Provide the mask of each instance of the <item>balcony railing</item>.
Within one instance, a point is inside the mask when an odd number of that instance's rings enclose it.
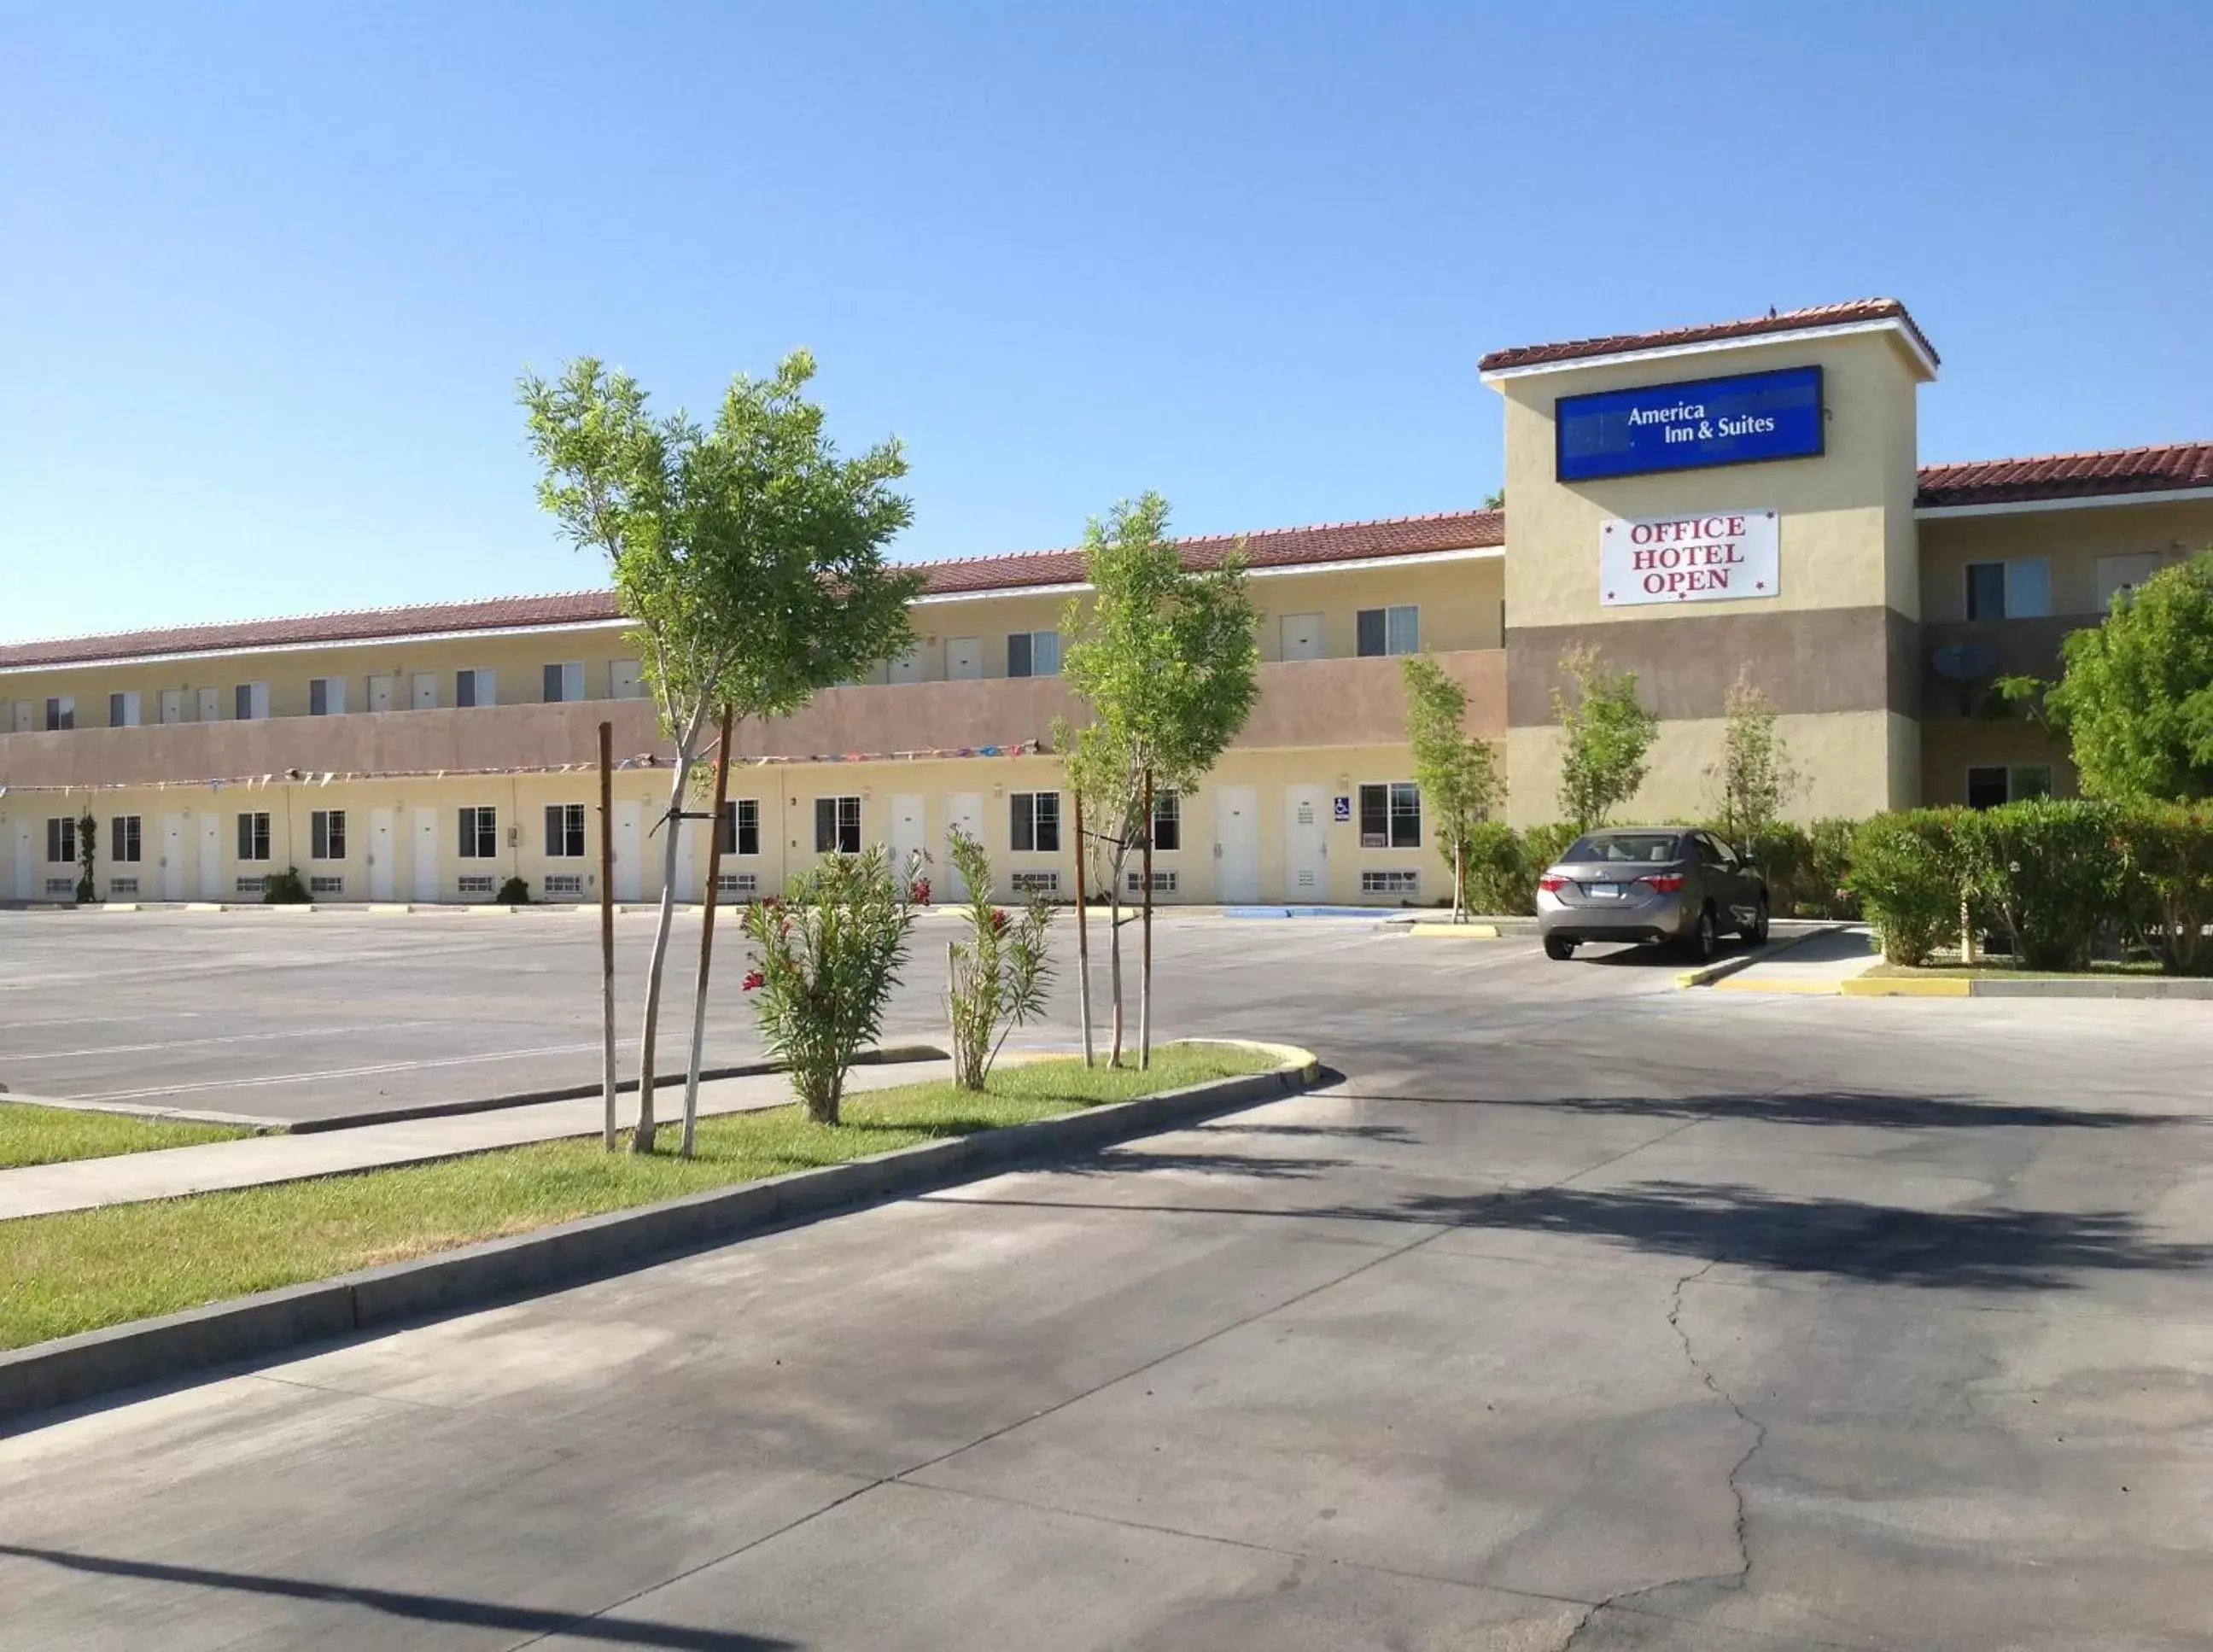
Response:
[[[0,784],[52,786],[191,783],[285,774],[410,774],[552,768],[594,761],[598,722],[612,722],[618,756],[670,755],[649,701],[608,700],[0,735]],[[1060,677],[868,686],[826,690],[796,716],[739,726],[733,744],[739,756],[792,759],[948,752],[1051,740],[1055,717],[1082,722],[1082,706]],[[1399,658],[1342,658],[1263,664],[1260,698],[1238,744],[1253,748],[1395,744],[1404,740],[1404,704]],[[1468,650],[1435,656],[1469,692],[1471,731],[1499,736],[1505,728],[1505,655],[1503,650]]]

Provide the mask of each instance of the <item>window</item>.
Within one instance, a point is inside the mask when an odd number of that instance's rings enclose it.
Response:
[[[265,720],[269,715],[268,684],[264,682],[238,684],[234,689],[234,716],[238,720]]]
[[[1411,654],[1419,651],[1418,607],[1410,605],[1359,610],[1356,615],[1357,654],[1363,657]]]
[[[456,673],[455,705],[460,707],[491,706],[497,704],[495,673],[490,669],[462,669]]]
[[[242,863],[265,863],[271,859],[271,816],[267,812],[241,813],[236,818],[237,832],[237,859]]]
[[[141,695],[136,691],[112,692],[109,696],[109,726],[118,728],[137,727],[141,722]]]
[[[110,881],[109,891],[111,898],[137,895],[139,892],[139,881],[135,877],[113,877]]]
[[[2051,796],[2053,788],[2051,767],[2047,765],[1973,765],[1967,771],[1967,803],[1970,808],[1981,809],[2015,801]]]
[[[46,880],[45,887],[46,896],[65,898],[73,894],[76,887],[75,880],[70,877],[49,878]]]
[[[1007,638],[1009,677],[1057,676],[1060,671],[1059,641],[1057,631],[1047,630],[1010,634]]]
[[[318,861],[343,861],[346,856],[346,815],[344,810],[314,810],[310,813],[310,858]]]
[[[1419,893],[1419,872],[1409,869],[1364,870],[1362,874],[1362,890],[1363,893],[1413,895]]]
[[[582,858],[586,854],[586,805],[580,803],[546,805],[545,811],[545,854],[551,858]]]
[[[2041,558],[1967,564],[1965,570],[1967,618],[1971,620],[2043,617],[2051,613],[2048,560]]]
[[[1155,893],[1174,893],[1178,892],[1179,875],[1176,870],[1155,869],[1152,875],[1152,887]],[[1125,880],[1126,893],[1132,896],[1139,895],[1143,890],[1143,876],[1141,868],[1127,870]]]
[[[1685,857],[1682,836],[1673,832],[1612,831],[1579,837],[1558,859],[1563,862],[1606,864],[1669,864]]]
[[[1180,850],[1180,802],[1179,794],[1173,790],[1158,790],[1154,795],[1152,818],[1152,845],[1156,853]]]
[[[1412,783],[1393,783],[1380,784],[1363,784],[1359,789],[1359,823],[1362,848],[1416,848],[1421,844],[1421,811],[1419,789]]]
[[[262,897],[266,892],[266,878],[262,875],[239,876],[235,881],[235,892],[241,896]]]
[[[717,895],[750,897],[757,895],[759,891],[759,873],[748,871],[721,873],[717,881]]]
[[[336,896],[344,893],[344,878],[340,875],[313,875],[309,881],[309,892],[312,896]]]
[[[496,858],[497,854],[497,808],[491,807],[463,807],[459,811],[459,856],[464,859]]]
[[[584,698],[583,667],[581,661],[546,664],[543,668],[543,700],[547,703],[575,702]]]
[[[496,878],[494,875],[461,875],[457,880],[457,893],[463,896],[479,896],[489,898],[495,893]]]
[[[1012,793],[1010,799],[1010,850],[1018,852],[1057,853],[1059,848],[1059,809],[1058,791]]]
[[[819,797],[815,801],[815,849],[817,853],[858,854],[862,847],[862,800],[857,796]]]
[[[2133,589],[2158,571],[2163,561],[2160,554],[2156,552],[2099,557],[2095,565],[2097,607],[2100,613],[2109,611],[2115,596]]]
[[[1010,885],[1013,893],[1017,897],[1058,894],[1059,887],[1059,873],[1056,870],[1015,870],[1010,874]]]
[[[76,708],[73,696],[48,697],[45,704],[45,728],[48,731],[61,731],[73,728]]]
[[[722,853],[755,856],[760,852],[759,806],[757,799],[727,800],[723,806],[718,826]]]
[[[583,890],[584,880],[582,875],[575,873],[546,873],[542,881],[543,893],[546,899],[581,899]]]
[[[343,715],[346,709],[346,684],[344,679],[322,678],[309,680],[309,715],[317,716]]]
[[[73,864],[77,857],[77,820],[73,817],[50,817],[46,821],[46,862],[50,864]]]
[[[117,864],[137,864],[142,862],[142,817],[134,814],[113,817],[111,822],[110,844],[110,859]]]

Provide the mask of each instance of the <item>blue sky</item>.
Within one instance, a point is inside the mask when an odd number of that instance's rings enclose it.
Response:
[[[1115,497],[1158,487],[1191,533],[1465,508],[1498,481],[1499,410],[1473,365],[1485,348],[1887,293],[1905,298],[1944,356],[1945,377],[1922,394],[1925,460],[2213,437],[2213,244],[2212,6],[2112,3],[1471,6],[1233,4],[66,6],[0,3],[0,638],[581,586],[599,576],[536,512],[513,381],[587,351],[630,367],[666,405],[710,406],[726,377],[808,344],[839,440],[905,439],[918,516],[899,553],[940,557],[1067,544]]]

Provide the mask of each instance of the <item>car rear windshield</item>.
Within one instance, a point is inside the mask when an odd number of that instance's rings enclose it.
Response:
[[[1679,858],[1680,834],[1673,832],[1619,832],[1588,835],[1578,839],[1562,858],[1566,863],[1667,863]]]

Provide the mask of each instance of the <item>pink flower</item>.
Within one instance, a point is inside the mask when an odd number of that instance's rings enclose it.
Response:
[[[759,989],[765,984],[765,977],[759,969],[749,970],[741,981],[741,991],[748,992]]]
[[[927,905],[931,903],[931,883],[926,876],[915,879],[910,888],[910,899],[914,905]]]
[[[1002,909],[995,908],[991,910],[991,919],[995,934],[1003,934],[1009,922],[1009,917],[1006,911]]]

